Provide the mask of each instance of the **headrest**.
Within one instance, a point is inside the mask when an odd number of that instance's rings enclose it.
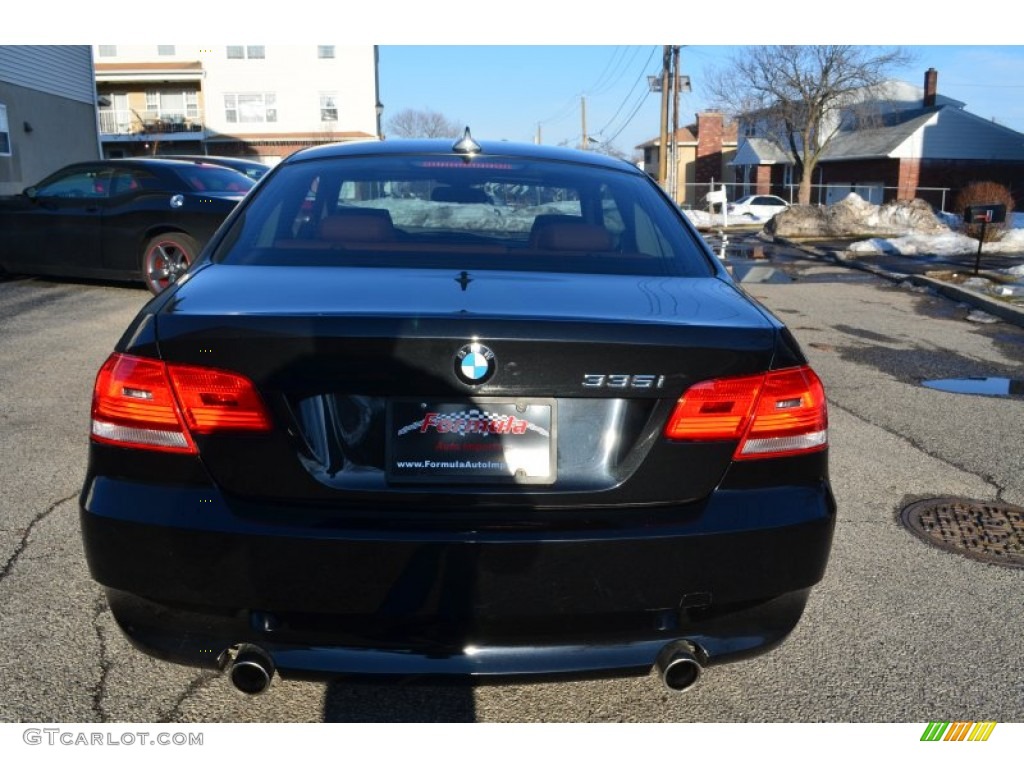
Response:
[[[361,209],[341,209],[320,221],[318,233],[320,239],[336,242],[378,242],[394,240],[394,229],[390,213],[384,209],[359,208]]]
[[[492,202],[487,194],[483,189],[465,186],[441,186],[434,188],[431,192],[431,201],[438,202],[460,203],[464,204],[477,203],[488,204]]]
[[[531,232],[530,245],[535,248],[547,250],[603,251],[611,250],[613,244],[611,234],[602,226],[585,222],[577,217],[567,217],[556,216],[538,226],[536,221]]]

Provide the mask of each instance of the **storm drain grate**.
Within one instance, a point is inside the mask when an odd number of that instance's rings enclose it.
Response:
[[[966,499],[950,498],[939,498],[919,501],[906,506],[900,514],[901,523],[922,540],[939,548],[985,562],[1014,567],[1024,568],[1024,508],[1002,503],[990,503]]]

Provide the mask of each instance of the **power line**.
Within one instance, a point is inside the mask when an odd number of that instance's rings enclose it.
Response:
[[[639,111],[647,97],[650,95],[649,92],[643,92],[633,111],[616,133],[609,138],[605,139],[605,143],[611,143],[621,134],[630,123]]]
[[[642,68],[639,76],[625,96],[614,114],[600,131],[596,135],[603,135],[609,128],[621,112],[624,107],[633,94],[638,84],[644,80],[646,75],[647,69],[657,50],[657,46],[652,46],[650,55]],[[634,117],[640,106],[649,94],[649,91],[643,91],[639,102],[633,112],[623,125],[616,133],[615,136],[619,135]]]
[[[608,62],[603,70],[589,90],[590,93],[595,93],[600,86],[603,85],[603,81],[606,75],[610,72],[617,57],[621,57],[623,48],[617,45]]]

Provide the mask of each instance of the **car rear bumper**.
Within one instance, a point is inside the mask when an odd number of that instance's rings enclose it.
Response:
[[[824,576],[834,523],[834,502],[827,486],[718,491],[696,509],[678,508],[678,522],[657,525],[536,530],[400,530],[355,528],[333,523],[330,514],[295,510],[293,521],[280,510],[257,510],[223,499],[213,488],[163,488],[104,477],[91,479],[82,495],[82,529],[91,573],[105,587],[114,616],[135,644],[150,654],[189,665],[216,666],[226,649],[246,642],[264,647],[284,675],[385,674],[514,675],[646,671],[665,645],[684,638],[700,650],[704,665],[733,660],[770,649],[782,641],[800,619],[810,587]]]
[[[282,677],[319,679],[339,675],[398,676],[417,675],[493,678],[559,675],[572,676],[598,673],[646,674],[665,647],[683,642],[693,647],[701,666],[734,661],[770,650],[780,644],[795,627],[805,607],[810,590],[799,590],[767,601],[735,609],[715,617],[624,636],[596,633],[592,639],[539,637],[532,642],[491,640],[439,641],[421,637],[383,638],[367,647],[367,637],[317,637],[317,633],[297,633],[286,625],[269,629],[272,614],[242,612],[229,616],[151,602],[128,593],[107,589],[108,602],[122,630],[138,649],[164,660],[198,667],[219,668],[225,665],[230,650],[243,645],[259,645],[271,658]]]

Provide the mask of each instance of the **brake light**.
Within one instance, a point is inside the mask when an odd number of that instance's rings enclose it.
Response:
[[[99,442],[144,449],[193,454],[198,452],[191,433],[206,434],[228,431],[269,431],[269,416],[252,382],[238,374],[195,366],[169,365],[157,360],[114,353],[105,363],[98,374],[94,390],[92,413],[92,438]]]
[[[698,383],[688,389],[680,399],[665,429],[666,437],[676,440],[737,440],[738,444],[733,458],[737,460],[778,457],[822,450],[827,447],[827,408],[823,388],[819,378],[809,367],[804,366],[751,376],[718,379]]]

